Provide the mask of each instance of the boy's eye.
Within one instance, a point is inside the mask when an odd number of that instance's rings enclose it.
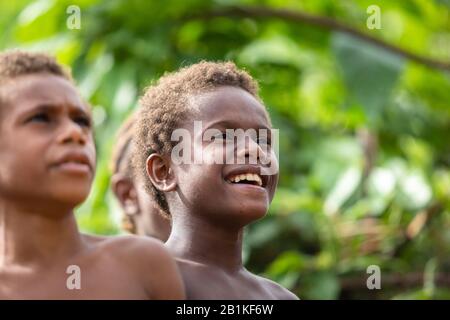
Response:
[[[44,113],[41,113],[34,115],[30,118],[29,117],[28,122],[49,122],[50,120],[50,118],[48,114]]]
[[[271,145],[271,141],[267,138],[266,137],[262,138],[258,138],[257,140],[257,143],[260,145]]]
[[[91,121],[89,117],[83,116],[79,116],[74,119],[75,122],[81,126],[89,128],[91,127]]]
[[[233,138],[233,136],[228,134],[224,132],[223,133],[219,133],[213,136],[214,138],[214,140],[228,140]]]

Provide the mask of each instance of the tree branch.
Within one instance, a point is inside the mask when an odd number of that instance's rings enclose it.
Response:
[[[419,55],[388,43],[358,30],[331,18],[309,14],[304,12],[285,9],[279,9],[260,6],[234,6],[230,7],[203,12],[185,17],[186,20],[195,20],[193,19],[208,20],[217,17],[232,17],[255,18],[276,18],[291,22],[308,24],[334,31],[340,31],[349,34],[400,56],[432,68],[434,68],[446,71],[450,71],[450,62],[437,60]]]
[[[435,202],[421,212],[417,213],[415,218],[411,222],[403,233],[404,235],[403,239],[394,249],[391,253],[391,257],[395,258],[400,256],[406,248],[422,230],[429,226],[432,220],[440,213],[444,210],[444,205],[439,202]]]
[[[402,273],[382,274],[381,277],[381,288],[412,288],[422,286],[424,281],[424,274],[420,272],[411,272],[413,273],[400,274]],[[342,290],[349,291],[368,290],[366,285],[367,277],[355,276],[350,277],[342,277],[340,281]],[[450,287],[450,274],[446,273],[437,273],[434,277],[434,281],[437,286]]]

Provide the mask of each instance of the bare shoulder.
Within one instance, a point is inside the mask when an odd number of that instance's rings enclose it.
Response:
[[[83,235],[86,244],[93,252],[97,252],[96,257],[101,256],[104,260],[113,261],[115,266],[119,268],[121,271],[126,270],[128,274],[144,287],[149,298],[154,299],[184,299],[184,289],[181,278],[174,259],[161,241],[153,238],[130,235],[126,235],[106,237],[101,237],[89,235]]]
[[[97,236],[85,234],[84,233],[83,238],[88,245],[92,249],[108,255],[112,258],[118,258],[130,265],[144,263],[147,267],[158,264],[159,265],[163,264],[167,259],[171,259],[170,254],[161,241],[153,238],[130,235],[108,236]]]
[[[283,300],[299,300],[299,298],[293,293],[279,284],[269,279],[259,276],[255,275],[255,276],[261,284],[273,294],[276,299]]]

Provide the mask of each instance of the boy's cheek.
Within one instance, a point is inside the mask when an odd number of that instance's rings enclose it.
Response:
[[[97,162],[97,150],[96,146],[93,141],[91,142],[89,150],[91,160],[92,158],[92,163],[94,171],[95,174]]]
[[[221,177],[220,172],[218,172],[214,165],[207,165],[203,164],[199,165],[193,164],[191,165],[184,165],[182,170],[178,170],[177,182],[180,188],[184,194],[190,194],[191,196],[196,198],[211,195],[218,190],[218,185],[220,182]]]
[[[262,174],[271,175],[279,175],[279,163],[277,158],[276,155],[272,152],[271,156],[262,160],[267,161],[262,163],[265,168],[264,173]]]
[[[42,189],[43,187],[44,178],[37,168],[36,163],[32,163],[18,159],[17,161],[10,162],[6,162],[2,163],[0,170],[0,183],[1,187],[6,189],[12,192],[16,191],[20,193],[27,190]]]
[[[203,160],[202,165],[207,165],[220,164],[225,163],[225,156],[223,151],[222,148],[219,148],[213,145],[209,145],[206,149],[202,156]]]
[[[277,172],[277,174],[271,177],[271,179],[273,179],[269,193],[269,199],[270,203],[272,201],[276,191],[278,183],[279,178],[279,174]]]

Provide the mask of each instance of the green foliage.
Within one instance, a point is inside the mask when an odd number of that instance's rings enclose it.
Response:
[[[56,55],[59,61],[71,66],[83,94],[93,105],[99,158],[95,182],[89,200],[76,211],[83,231],[107,234],[118,233],[118,208],[109,190],[109,159],[115,131],[129,112],[135,107],[137,98],[145,86],[166,72],[203,59],[212,60],[232,59],[252,73],[260,82],[262,96],[273,118],[274,127],[280,129],[280,184],[268,216],[247,229],[244,257],[248,268],[282,283],[303,298],[320,299],[349,298],[367,298],[426,299],[450,297],[439,276],[450,272],[450,146],[448,142],[450,134],[450,78],[448,73],[420,65],[350,35],[303,23],[295,23],[267,17],[259,19],[233,16],[209,17],[208,11],[226,8],[231,5],[263,5],[273,8],[288,8],[335,19],[365,33],[414,53],[442,60],[450,60],[450,26],[448,22],[449,0],[377,1],[382,13],[382,27],[379,31],[366,29],[367,8],[374,1],[274,1],[193,1],[46,0],[30,1],[20,0],[0,2],[0,45],[2,49],[13,47],[48,51]],[[372,264],[379,265],[382,271],[382,290],[368,290],[366,268]],[[78,5],[81,10],[81,30],[69,30],[66,25],[68,5]],[[424,274],[404,287],[395,284],[409,274]]]

